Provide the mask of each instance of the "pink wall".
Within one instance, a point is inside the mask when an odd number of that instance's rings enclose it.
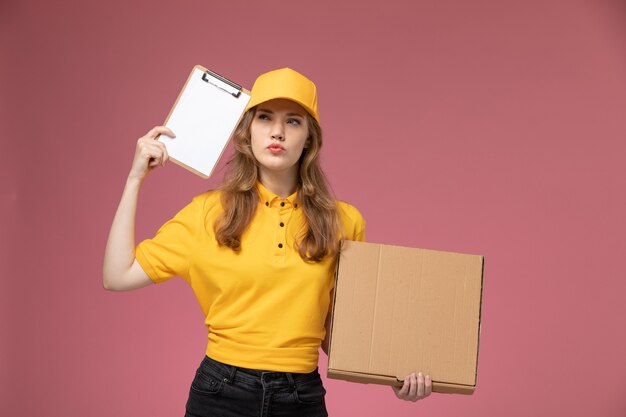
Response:
[[[2,137],[0,205],[4,219],[0,250],[0,414],[15,416],[182,416],[189,383],[204,351],[206,337],[199,308],[182,279],[127,294],[103,291],[100,272],[105,238],[131,162],[135,139],[162,122],[193,64],[203,64],[250,87],[257,73],[288,65],[312,77],[319,86],[322,123],[327,140],[323,161],[339,198],[355,203],[367,219],[369,241],[482,254],[487,257],[477,393],[472,396],[437,395],[419,404],[399,402],[389,388],[327,381],[329,409],[332,415],[395,416],[626,416],[625,304],[626,200],[626,5],[623,0],[559,1],[446,0],[432,1],[341,1],[289,2],[165,1],[3,0],[0,5],[0,133]],[[142,192],[136,237],[145,238],[196,194],[215,185],[221,174],[205,182],[172,164],[152,175]]]

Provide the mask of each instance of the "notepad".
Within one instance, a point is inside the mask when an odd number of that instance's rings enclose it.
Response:
[[[176,134],[176,138],[170,138],[163,134],[157,139],[165,144],[170,159],[177,164],[204,178],[208,178],[212,173],[244,111],[250,99],[250,92],[224,77],[198,65],[194,67],[169,114],[164,125],[169,128]]]

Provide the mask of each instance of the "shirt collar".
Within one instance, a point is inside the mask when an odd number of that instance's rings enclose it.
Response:
[[[260,204],[265,206],[272,207],[278,205],[282,202],[295,208],[299,208],[299,201],[297,197],[297,191],[285,198],[281,198],[267,189],[261,182],[257,180],[256,186],[259,196],[260,200]]]

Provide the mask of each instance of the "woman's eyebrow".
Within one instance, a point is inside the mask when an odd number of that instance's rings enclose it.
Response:
[[[303,118],[304,118],[304,115],[300,113],[292,112],[286,114],[290,117],[297,116]],[[261,112],[269,113],[270,114],[274,114],[274,112],[272,110],[264,108],[259,108],[258,111]]]

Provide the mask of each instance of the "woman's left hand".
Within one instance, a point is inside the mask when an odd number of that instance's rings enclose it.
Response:
[[[417,375],[414,373],[405,378],[403,386],[400,388],[396,387],[392,387],[396,396],[400,399],[415,402],[423,399],[429,396],[432,392],[432,381],[429,374],[424,378],[421,372]]]

